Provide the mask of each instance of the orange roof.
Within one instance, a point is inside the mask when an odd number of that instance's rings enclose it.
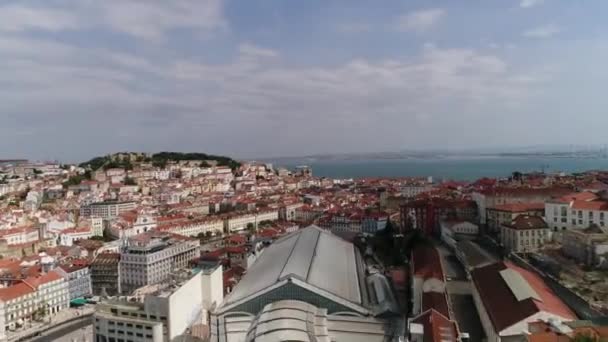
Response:
[[[565,319],[577,320],[576,316],[569,308],[548,286],[537,274],[520,267],[510,262],[505,262],[505,265],[521,274],[522,276],[540,297],[541,297],[542,301],[534,300],[534,303],[539,310],[552,313],[560,316]]]
[[[499,211],[511,212],[516,213],[531,211],[539,211],[545,209],[545,204],[541,202],[536,203],[514,203],[497,205],[490,209],[493,209]]]
[[[414,318],[412,322],[417,323],[422,325],[424,330],[424,342],[454,342],[458,340],[458,330],[456,324],[440,313],[432,309],[431,309]]]
[[[38,288],[40,286],[53,281],[57,280],[62,279],[61,275],[55,271],[51,271],[47,273],[42,275],[31,277],[26,278],[24,281],[25,282],[34,288]]]
[[[591,192],[579,192],[577,193],[572,193],[559,198],[558,200],[562,202],[581,201],[591,201],[595,200],[599,198],[597,195]]]
[[[586,201],[578,200],[572,202],[571,206],[573,209],[582,210],[608,210],[608,202],[602,201]]]
[[[21,297],[28,294],[35,292],[34,288],[23,282],[20,282],[16,284],[5,288],[0,288],[0,298],[2,301],[6,301]]]

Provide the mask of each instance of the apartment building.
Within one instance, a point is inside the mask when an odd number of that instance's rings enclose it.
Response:
[[[547,223],[554,232],[564,231],[570,229],[584,229],[594,224],[603,227],[607,226],[608,220],[608,201],[605,201],[596,194],[589,192],[584,192],[580,193],[575,193],[545,202],[545,215]]]
[[[106,252],[98,254],[91,264],[90,268],[92,289],[93,289],[93,294],[98,295],[116,295],[121,293],[120,262],[120,253],[112,253]]]
[[[61,265],[55,270],[64,277],[68,283],[69,300],[71,300],[84,297],[92,294],[92,287],[90,270],[88,266],[84,265]]]
[[[194,325],[203,323],[203,287],[202,272],[193,275],[189,272],[173,272],[170,281],[163,284],[151,285],[138,289],[130,297],[112,298],[103,301],[97,305],[93,320],[94,330],[94,341],[102,342],[119,341],[131,341],[168,342],[185,333],[187,329]]]
[[[592,225],[591,227],[579,230],[568,230],[564,231],[562,239],[562,252],[572,258],[590,267],[599,267],[608,268],[608,228]]]
[[[51,316],[69,307],[69,295],[68,284],[62,276],[56,271],[51,271],[47,273],[22,279],[15,280],[8,286],[0,288],[0,300],[4,306],[3,317],[0,317],[3,321],[2,328],[5,330],[11,330],[23,325],[35,319],[42,319],[46,317]]]
[[[541,202],[533,203],[512,203],[497,205],[487,209],[487,226],[489,231],[494,232],[500,231],[501,224],[512,222],[518,215],[539,216],[544,217],[545,211],[545,203]]]
[[[65,246],[72,246],[76,240],[88,239],[94,236],[93,232],[91,227],[79,227],[77,228],[70,228],[62,230],[59,235],[59,244]]]
[[[227,217],[224,222],[224,226],[225,232],[230,233],[246,229],[248,225],[252,224],[255,228],[261,221],[275,221],[279,219],[279,211],[275,209],[263,211],[241,214]]]
[[[520,215],[513,220],[512,222],[501,226],[501,242],[504,247],[506,252],[514,252],[519,253],[532,252],[537,250],[545,244],[550,239],[549,235],[550,231],[546,223],[542,217],[534,216]]]
[[[127,292],[146,285],[157,284],[166,281],[174,270],[188,267],[189,262],[200,254],[199,249],[200,245],[200,241],[196,239],[192,239],[179,235],[155,231],[151,231],[129,238],[127,246],[123,248],[121,252],[120,269],[122,289]]]
[[[221,234],[224,228],[224,222],[220,219],[207,218],[203,219],[198,219],[181,222],[159,225],[156,230],[159,231],[193,237],[206,233]]]
[[[31,227],[17,227],[13,228],[0,230],[0,239],[5,239],[8,245],[16,245],[37,242],[39,239],[39,230],[35,228]]]
[[[108,201],[102,202],[92,203],[88,205],[80,207],[80,217],[100,217],[104,219],[109,219],[114,218],[123,213],[137,208],[137,202],[127,201],[120,202],[118,201]]]

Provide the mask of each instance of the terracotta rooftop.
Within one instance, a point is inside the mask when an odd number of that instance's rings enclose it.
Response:
[[[519,215],[510,223],[505,223],[504,226],[513,229],[519,230],[540,229],[544,229],[549,228],[543,218],[539,216]]]
[[[540,211],[545,209],[545,204],[542,202],[536,202],[534,203],[516,203],[497,205],[489,209],[493,209],[498,211],[518,213],[522,212],[535,211]]]
[[[427,244],[419,244],[413,249],[411,262],[413,266],[413,272],[414,276],[422,277],[424,279],[433,278],[443,280],[443,271],[439,253],[434,246]]]

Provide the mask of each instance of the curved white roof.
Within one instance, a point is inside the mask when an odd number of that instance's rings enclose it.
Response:
[[[352,303],[362,305],[362,297],[355,255],[355,249],[354,245],[315,226],[309,226],[278,240],[266,249],[256,262],[247,270],[247,274],[224,301],[225,306],[253,295],[278,283],[287,278],[295,278],[313,287],[332,294]]]

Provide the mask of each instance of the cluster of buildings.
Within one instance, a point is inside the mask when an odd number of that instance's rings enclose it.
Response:
[[[47,320],[72,306],[95,301],[93,320],[94,341],[168,341],[190,338],[215,341],[277,341],[281,340],[324,341],[471,341],[478,337],[462,325],[452,297],[455,280],[472,299],[486,341],[533,340],[549,334],[566,342],[584,331],[605,337],[603,328],[579,321],[582,312],[563,299],[562,286],[549,283],[544,273],[527,262],[532,257],[563,258],[590,271],[608,269],[608,229],[605,218],[608,208],[608,175],[599,172],[576,175],[531,174],[505,179],[481,179],[474,182],[434,182],[429,178],[368,178],[341,180],[313,177],[311,168],[302,166],[292,171],[254,162],[224,167],[214,160],[170,161],[162,165],[149,162],[146,154],[123,153],[110,156],[113,165],[92,170],[84,167],[22,161],[0,162],[0,341],[7,340],[14,331],[27,328],[29,322]],[[388,236],[395,250],[403,254],[389,262],[379,262],[375,241]],[[466,279],[452,279],[441,248],[446,248],[465,269]],[[608,312],[608,298],[594,294],[593,310]]]

